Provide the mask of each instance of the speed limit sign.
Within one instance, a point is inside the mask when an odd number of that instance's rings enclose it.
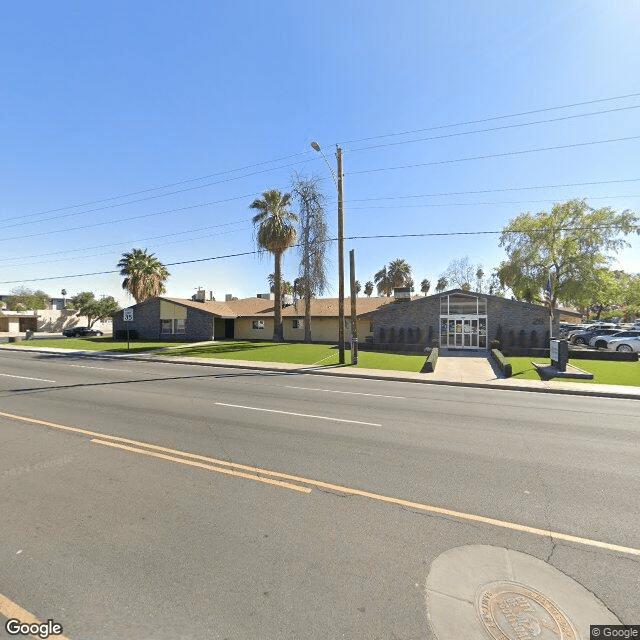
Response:
[[[126,322],[132,322],[133,320],[133,308],[127,308],[123,310],[123,321]]]

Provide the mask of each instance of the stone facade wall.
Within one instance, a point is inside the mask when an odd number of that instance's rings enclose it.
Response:
[[[440,297],[459,292],[455,291],[411,300],[398,301],[382,307],[371,314],[374,326],[374,345],[382,349],[419,352],[430,346],[432,341],[439,341],[440,321]],[[549,312],[547,308],[537,305],[519,302],[495,296],[470,293],[487,299],[487,349],[492,339],[501,339],[502,347],[523,347],[542,346],[549,340]],[[554,325],[554,336],[558,330],[558,318]]]
[[[134,322],[123,322],[123,310],[115,315],[113,321],[113,332],[129,329],[137,331],[139,339],[171,341],[199,341],[212,340],[214,333],[214,316],[202,310],[188,307],[184,334],[169,334],[161,333],[160,299],[152,299],[134,306]]]

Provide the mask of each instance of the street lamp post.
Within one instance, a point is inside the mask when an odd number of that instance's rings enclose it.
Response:
[[[310,143],[314,150],[321,153],[330,170],[337,187],[338,195],[338,278],[339,282],[338,309],[339,322],[338,333],[339,364],[345,364],[344,343],[344,325],[345,321],[344,304],[345,300],[344,291],[344,221],[343,198],[343,182],[342,151],[340,147],[336,147],[337,169],[338,173],[337,178],[332,168],[318,143],[314,141]]]

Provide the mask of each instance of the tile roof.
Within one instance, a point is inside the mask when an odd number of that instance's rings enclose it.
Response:
[[[274,301],[260,298],[248,298],[223,302],[213,301],[199,302],[188,299],[162,297],[162,299],[181,305],[206,311],[217,316],[230,318],[237,317],[271,317],[274,313]],[[311,317],[338,317],[338,298],[321,298],[311,300]],[[390,297],[370,298],[364,297],[356,299],[356,309],[357,315],[372,311],[394,300]],[[287,306],[282,309],[282,317],[298,317],[304,315],[304,301],[299,300],[296,305]],[[345,315],[350,316],[350,298],[346,297],[345,302]]]

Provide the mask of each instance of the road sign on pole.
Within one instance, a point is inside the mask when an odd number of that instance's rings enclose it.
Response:
[[[123,321],[126,322],[132,322],[133,320],[133,308],[127,308],[123,310]]]

